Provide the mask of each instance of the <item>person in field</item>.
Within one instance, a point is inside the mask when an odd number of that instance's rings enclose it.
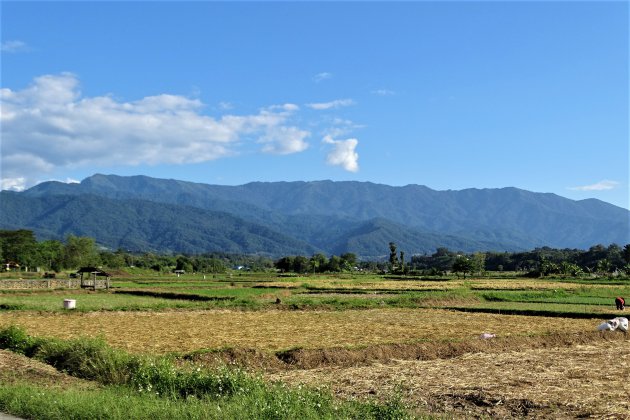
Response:
[[[625,305],[625,301],[623,297],[617,297],[615,300],[615,302],[617,310],[624,310]]]

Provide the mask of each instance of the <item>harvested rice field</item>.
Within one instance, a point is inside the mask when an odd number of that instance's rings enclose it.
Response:
[[[587,283],[582,281],[516,278],[442,279],[426,280],[379,278],[375,276],[265,278],[261,275],[216,281],[188,279],[159,281],[129,278],[109,292],[33,291],[0,291],[0,327],[18,325],[34,336],[63,338],[100,337],[113,347],[137,354],[178,354],[177,363],[212,368],[225,363],[260,373],[267,381],[329,388],[341,399],[387,399],[398,393],[413,415],[443,418],[630,418],[630,337],[617,331],[599,332],[595,328],[603,321],[625,314],[614,306],[614,296],[630,296],[630,281]],[[53,383],[57,373],[48,367],[36,369],[19,358],[0,353],[0,383],[9,384],[18,377],[11,372],[32,372],[33,382]],[[78,310],[64,310],[60,302],[67,297],[77,298]],[[497,334],[494,339],[479,338],[484,332]]]
[[[83,336],[101,336],[113,346],[135,352],[188,352],[201,349],[213,349],[229,347],[251,348],[263,351],[276,351],[299,347],[304,348],[351,347],[391,343],[409,343],[425,341],[455,341],[475,338],[484,332],[492,332],[501,337],[539,335],[557,331],[574,332],[592,331],[599,322],[594,319],[578,319],[568,322],[559,318],[460,312],[432,309],[384,309],[334,311],[287,311],[277,310],[255,311],[223,310],[192,311],[55,313],[20,311],[0,313],[0,326],[21,325],[32,335],[71,338]]]
[[[311,279],[307,277],[300,277],[289,280],[277,281],[268,281],[255,284],[256,287],[297,289],[303,287],[319,290],[336,289],[346,290],[346,289],[366,291],[374,290],[409,291],[440,290],[468,289],[475,290],[526,290],[530,291],[539,290],[584,290],[601,288],[601,285],[570,282],[559,280],[521,279],[489,279],[477,278],[440,280],[377,280],[369,281],[365,280],[345,279],[334,280],[328,279]],[[607,285],[607,289],[623,291],[628,289],[628,285]]]
[[[517,351],[468,353],[454,358],[429,360],[399,360],[356,367],[329,367],[306,370],[293,370],[269,375],[269,379],[283,381],[295,385],[328,386],[338,395],[344,398],[382,397],[398,391],[406,402],[421,412],[444,413],[457,418],[483,417],[494,418],[532,417],[537,418],[630,418],[630,339],[621,340],[600,340],[592,343],[565,347],[540,348]]]

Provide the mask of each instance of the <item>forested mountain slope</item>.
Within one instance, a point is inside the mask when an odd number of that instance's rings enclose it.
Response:
[[[270,254],[301,254],[319,250],[327,253],[354,252],[362,256],[385,255],[388,241],[394,241],[408,253],[424,253],[441,246],[464,251],[529,249],[539,246],[562,248],[587,248],[593,244],[630,243],[630,211],[594,199],[575,201],[552,194],[536,193],[514,188],[436,191],[421,185],[395,187],[365,182],[255,182],[239,186],[221,186],[137,176],[127,177],[97,174],[77,184],[45,182],[21,193],[3,192],[0,219],[1,226],[33,228],[41,235],[62,236],[68,233],[92,232],[98,242],[108,246],[124,243],[136,244],[132,247],[179,252],[200,252],[222,250],[233,252],[258,252]]]

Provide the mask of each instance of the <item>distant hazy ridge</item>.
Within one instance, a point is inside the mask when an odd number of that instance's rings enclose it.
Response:
[[[0,196],[0,229],[33,229],[40,239],[61,238],[71,234],[95,237],[99,244],[112,248],[146,251],[199,253],[216,251],[265,254],[275,256],[295,254],[309,255],[319,251],[329,254],[352,252],[364,257],[382,256],[388,252],[387,243],[392,241],[408,254],[432,252],[439,246],[468,252],[478,250],[512,251],[543,246],[562,248],[587,248],[593,244],[630,243],[630,211],[594,199],[575,201],[552,194],[535,193],[514,188],[450,191],[437,191],[418,185],[395,187],[364,182],[334,182],[330,181],[255,183],[238,186],[221,186],[135,176],[94,175],[77,184],[46,182],[20,193],[3,191]]]

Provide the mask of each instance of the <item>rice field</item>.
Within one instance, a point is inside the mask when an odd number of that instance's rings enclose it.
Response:
[[[238,364],[240,358],[262,358],[268,362],[258,364],[270,381],[330,387],[340,398],[386,398],[397,390],[415,413],[463,417],[514,417],[571,418],[583,416],[623,418],[629,407],[630,387],[623,378],[630,376],[630,340],[619,332],[595,333],[600,322],[625,313],[614,309],[613,297],[630,295],[630,281],[586,284],[581,281],[533,279],[393,279],[356,275],[349,276],[279,277],[258,274],[207,279],[190,276],[181,279],[133,277],[115,281],[112,292],[69,291],[0,291],[0,327],[19,324],[31,335],[62,338],[101,337],[111,346],[137,354],[220,355]],[[62,309],[63,298],[76,298],[78,311]],[[602,390],[613,390],[626,398],[601,398]],[[496,334],[496,339],[485,341],[478,338],[484,332]]]
[[[317,369],[287,371],[269,375],[269,379],[284,381],[294,385],[329,386],[337,395],[347,398],[362,398],[387,395],[397,391],[416,407],[429,412],[447,412],[456,417],[476,417],[480,415],[495,418],[533,417],[540,418],[628,418],[630,407],[628,378],[630,374],[630,340],[620,341],[605,341],[568,348],[547,348],[497,353],[473,353],[454,358],[428,361],[396,360],[386,364],[344,368],[329,367]]]
[[[557,318],[488,314],[481,313],[467,314],[444,310],[422,309],[378,309],[372,310],[324,311],[287,311],[271,310],[259,311],[211,310],[144,312],[140,311],[71,313],[5,312],[0,314],[0,326],[21,325],[32,335],[71,338],[83,336],[102,336],[112,346],[135,352],[167,353],[231,347],[251,348],[266,351],[278,351],[297,347],[304,348],[351,347],[391,343],[409,343],[433,340],[449,340],[454,341],[472,339],[484,332],[492,332],[504,337],[523,335],[539,335],[557,331],[561,322]],[[597,321],[586,319],[568,323],[560,328],[564,331],[575,332],[592,330]]]

